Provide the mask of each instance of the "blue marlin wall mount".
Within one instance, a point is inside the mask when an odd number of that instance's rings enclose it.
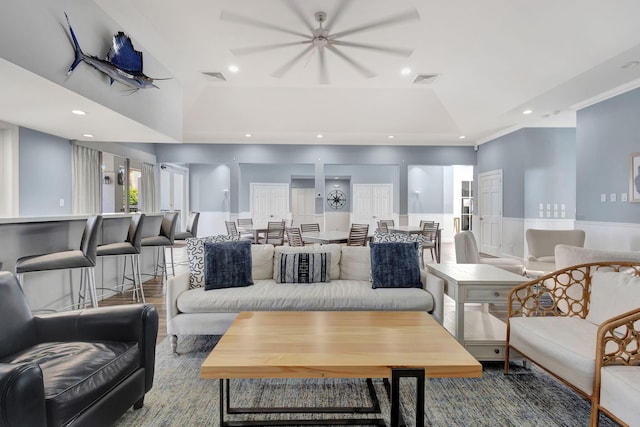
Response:
[[[154,80],[166,80],[164,79],[155,79],[145,75],[143,72],[143,67],[142,52],[135,50],[131,40],[124,32],[118,32],[113,36],[112,45],[105,59],[101,59],[95,56],[85,54],[81,49],[74,31],[70,23],[68,15],[64,12],[75,52],[75,59],[66,73],[68,77],[80,63],[84,62],[103,73],[108,77],[111,85],[115,81],[119,82],[136,92],[140,89],[151,88],[159,88],[154,84]]]

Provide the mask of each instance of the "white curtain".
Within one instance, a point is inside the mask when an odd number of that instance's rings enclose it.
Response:
[[[147,163],[142,163],[140,200],[139,200],[141,212],[157,212],[156,203],[156,195],[155,172],[155,166]]]
[[[101,212],[100,194],[101,172],[99,158],[99,151],[74,144],[72,152],[72,212],[75,214],[95,214]]]

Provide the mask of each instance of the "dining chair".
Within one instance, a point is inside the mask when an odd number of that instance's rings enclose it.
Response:
[[[388,219],[386,220],[382,219],[384,220],[379,220],[378,223],[383,223],[389,226],[393,227],[395,224],[395,223],[393,219]]]
[[[385,234],[389,233],[389,230],[388,225],[386,222],[382,221],[378,221],[377,226],[378,224],[378,231]]]
[[[86,221],[84,231],[82,235],[79,249],[56,252],[40,255],[33,255],[21,257],[16,261],[15,270],[19,284],[24,288],[24,273],[45,271],[80,269],[80,286],[77,304],[73,303],[73,295],[70,309],[82,305],[86,306],[86,291],[89,290],[89,299],[92,307],[98,307],[98,302],[95,279],[95,269],[97,253],[97,244],[102,226],[103,219],[102,215],[92,215]]]
[[[238,218],[237,221],[237,228],[240,229],[253,229],[253,222],[252,218]],[[240,230],[238,230],[241,239],[247,239],[251,238],[253,241],[254,237],[254,236],[253,232],[244,232]]]
[[[300,224],[300,227],[301,233],[316,232],[320,232],[320,227],[319,223],[309,223],[305,224]]]
[[[350,230],[347,242],[347,246],[366,246],[368,238],[368,234],[369,224],[352,224]]]
[[[286,230],[287,237],[289,246],[295,246],[299,247],[301,246],[305,246],[305,244],[302,238],[300,229],[297,227],[287,227]]]
[[[432,260],[436,260],[435,252],[437,243],[437,236],[439,225],[440,224],[435,222],[429,221],[422,221],[422,235],[424,240],[421,246],[421,263],[424,268],[424,250],[429,249],[431,254]]]
[[[237,229],[236,224],[232,221],[225,221],[226,231],[227,229],[227,234],[231,236],[239,236],[239,233]]]
[[[267,225],[267,231],[265,236],[263,239],[259,239],[259,243],[264,244],[272,244],[276,246],[283,245],[284,241],[285,227],[283,221],[270,221]]]

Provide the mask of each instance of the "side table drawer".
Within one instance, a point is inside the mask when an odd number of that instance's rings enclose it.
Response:
[[[465,302],[497,302],[506,301],[509,293],[510,289],[502,287],[498,287],[494,288],[482,288],[480,289],[466,288]]]
[[[501,344],[492,344],[488,343],[486,344],[465,344],[466,349],[479,361],[503,361],[505,356],[505,345]]]

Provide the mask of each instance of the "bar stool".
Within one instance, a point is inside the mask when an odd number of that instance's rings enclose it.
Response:
[[[173,246],[175,238],[175,232],[178,216],[178,212],[164,212],[159,234],[155,236],[143,237],[141,243],[142,247],[153,247],[157,249],[162,248],[162,264],[159,263],[160,253],[157,254],[156,261],[156,266],[154,272],[154,277],[157,277],[157,273],[158,267],[161,267],[163,272],[163,280],[166,280],[167,274],[165,248]],[[171,259],[173,277],[175,275],[175,271],[173,263],[173,255]]]
[[[186,227],[186,231],[178,232],[175,233],[174,244],[171,248],[171,258],[173,262],[174,256],[173,250],[175,246],[179,248],[186,246],[186,239],[191,238],[197,237],[197,232],[200,213],[198,212],[191,212]],[[177,263],[179,265],[188,265],[188,260],[183,262]]]
[[[92,307],[98,307],[98,302],[95,281],[95,271],[98,235],[104,218],[100,215],[92,215],[87,219],[81,240],[80,249],[76,250],[69,250],[40,255],[35,255],[22,257],[17,260],[15,266],[15,271],[20,285],[24,287],[23,277],[25,273],[57,270],[76,269],[81,269],[81,280],[77,306],[81,305],[81,300],[86,306],[86,288],[89,287],[89,295]],[[71,307],[77,305],[72,303]]]
[[[140,300],[144,303],[146,303],[142,284],[139,259],[141,251],[142,232],[145,215],[144,213],[132,215],[126,240],[124,241],[97,246],[97,257],[116,256],[125,256],[122,281],[120,287],[123,288],[126,274],[127,257],[131,263],[132,274],[131,279],[133,283],[133,295],[136,301],[139,301],[138,294],[140,295]]]

